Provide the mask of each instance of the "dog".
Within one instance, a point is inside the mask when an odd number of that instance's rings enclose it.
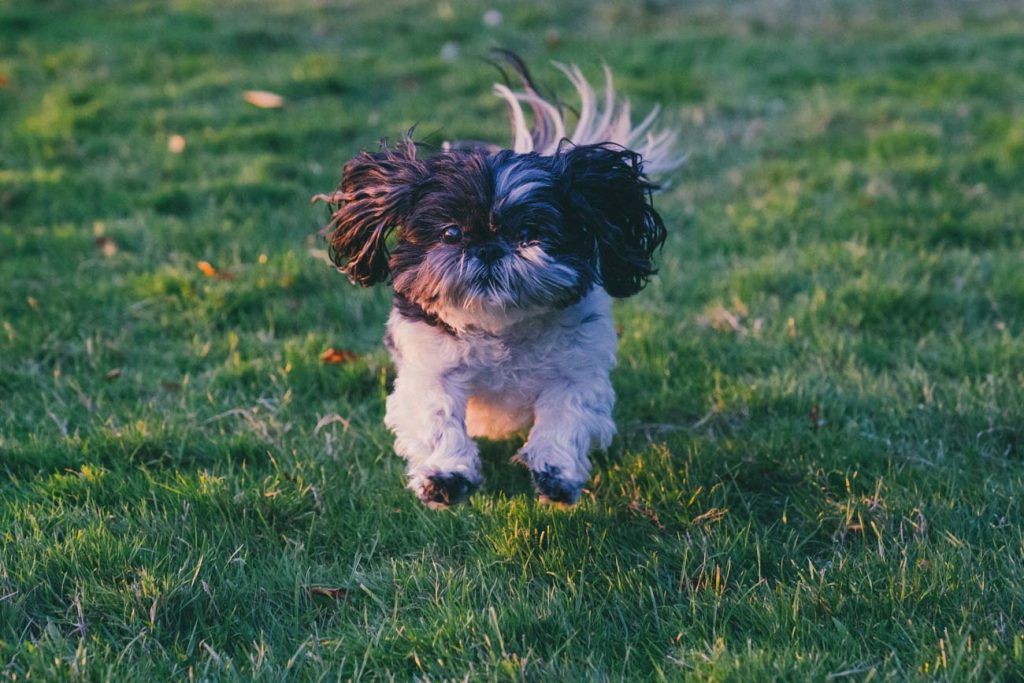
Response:
[[[328,204],[332,215],[324,229],[333,262],[355,285],[370,286],[390,280],[394,298],[383,341],[397,369],[393,390],[387,399],[385,423],[395,436],[395,451],[407,461],[408,486],[428,507],[441,508],[466,500],[483,482],[476,438],[502,439],[528,430],[527,440],[513,459],[527,467],[540,501],[572,506],[590,477],[590,452],[608,447],[617,430],[612,416],[615,395],[609,375],[616,361],[617,337],[611,314],[612,298],[636,295],[656,271],[652,258],[666,239],[666,226],[653,204],[654,178],[679,166],[675,130],[653,131],[658,108],[633,127],[629,103],[616,97],[611,72],[606,66],[603,103],[578,67],[557,64],[581,97],[573,133],[568,133],[562,108],[541,94],[521,59],[506,53],[522,85],[514,91],[507,81],[493,87],[509,108],[513,140],[511,149],[476,142],[446,143],[437,154],[421,158],[410,132],[392,147],[384,140],[378,153],[363,152],[346,163],[337,191],[313,197]],[[532,110],[533,126],[528,126],[523,103]]]

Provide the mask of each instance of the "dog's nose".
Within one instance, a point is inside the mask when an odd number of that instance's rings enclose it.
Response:
[[[505,250],[501,245],[494,242],[487,242],[478,246],[475,251],[475,256],[486,265],[491,265],[505,255]]]

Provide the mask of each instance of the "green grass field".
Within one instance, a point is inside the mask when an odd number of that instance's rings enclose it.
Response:
[[[0,676],[12,680],[346,680],[898,679],[1021,680],[1024,668],[1024,11],[1017,2],[707,2],[555,3],[369,2],[0,2]],[[381,416],[392,369],[380,342],[390,297],[385,289],[357,290],[326,264],[317,231],[327,216],[309,197],[334,187],[345,159],[417,123],[421,139],[508,139],[504,105],[489,92],[496,73],[478,58],[496,44],[520,51],[543,83],[571,96],[550,60],[577,62],[594,79],[606,60],[638,108],[661,101],[691,156],[657,203],[672,232],[651,287],[615,308],[621,330],[616,439],[576,508],[561,512],[535,503],[526,471],[507,462],[517,443],[484,444],[487,483],[468,506],[432,513],[408,491]],[[258,109],[242,99],[248,89],[275,91],[287,100],[282,109]],[[348,363],[322,363],[329,346],[359,354]],[[497,27],[481,19],[494,6],[503,12]],[[184,136],[184,151],[169,151],[172,135]]]

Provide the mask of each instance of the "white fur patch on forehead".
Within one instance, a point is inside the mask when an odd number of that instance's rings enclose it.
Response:
[[[533,192],[551,185],[551,177],[549,172],[527,159],[521,159],[513,159],[498,168],[495,174],[495,204],[516,203],[521,201]]]

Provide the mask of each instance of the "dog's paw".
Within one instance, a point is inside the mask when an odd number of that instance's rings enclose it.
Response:
[[[562,507],[568,507],[574,505],[579,499],[582,489],[583,482],[573,482],[562,477],[560,468],[549,465],[540,470],[530,470],[532,481],[541,502]]]
[[[425,478],[418,488],[417,494],[422,502],[431,509],[442,509],[466,501],[472,493],[477,489],[478,483],[473,482],[460,473],[438,473]]]

